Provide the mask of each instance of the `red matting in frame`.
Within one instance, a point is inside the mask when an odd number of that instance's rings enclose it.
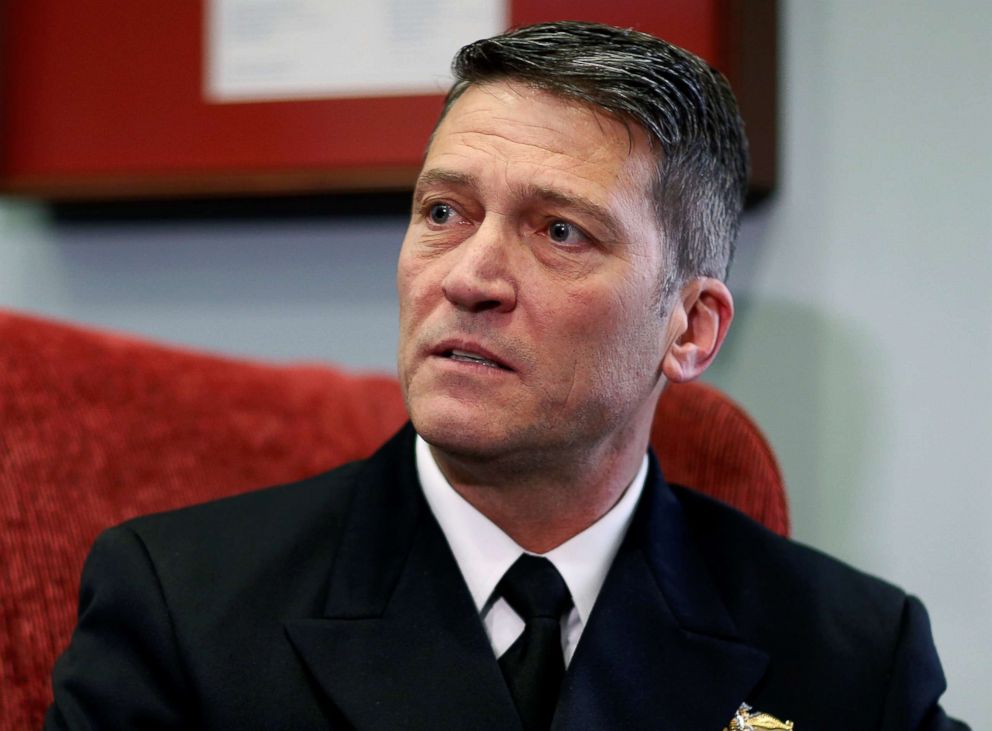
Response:
[[[203,99],[205,0],[86,0],[9,0],[0,6],[3,23],[0,111],[0,192],[60,199],[108,198],[392,190],[410,188],[419,167],[426,140],[441,107],[441,96],[400,96],[212,104]],[[775,0],[512,0],[512,25],[564,18],[597,21],[642,29],[696,52],[724,71],[735,85],[749,129],[754,160],[753,188],[763,194],[774,183],[775,61]]]

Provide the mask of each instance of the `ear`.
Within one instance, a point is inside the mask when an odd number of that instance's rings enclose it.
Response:
[[[701,277],[692,280],[685,285],[674,303],[669,318],[669,336],[671,343],[662,361],[662,372],[670,382],[683,382],[693,380],[703,373],[713,360],[721,347],[733,318],[734,310],[732,295],[724,283],[716,278]]]

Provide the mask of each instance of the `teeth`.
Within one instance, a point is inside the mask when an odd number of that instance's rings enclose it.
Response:
[[[494,362],[478,355],[464,351],[453,349],[450,355],[451,359],[466,362],[476,363],[479,364],[494,368],[499,368],[500,366]]]

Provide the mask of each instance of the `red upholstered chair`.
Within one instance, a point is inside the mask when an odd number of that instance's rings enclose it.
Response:
[[[385,376],[353,375],[325,366],[275,366],[182,351],[132,339],[0,311],[0,730],[37,728],[50,698],[49,674],[55,658],[68,641],[73,626],[79,574],[87,548],[100,530],[127,518],[300,478],[369,454],[406,419],[397,381]],[[772,452],[752,421],[720,392],[705,385],[690,384],[668,388],[660,401],[652,438],[668,480],[693,486],[737,506],[781,534],[789,532],[783,484]]]

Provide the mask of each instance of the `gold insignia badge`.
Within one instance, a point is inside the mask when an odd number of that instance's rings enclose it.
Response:
[[[728,726],[722,731],[760,731],[766,729],[777,729],[791,731],[794,727],[793,721],[781,721],[768,714],[762,713],[753,713],[751,706],[742,703]]]

